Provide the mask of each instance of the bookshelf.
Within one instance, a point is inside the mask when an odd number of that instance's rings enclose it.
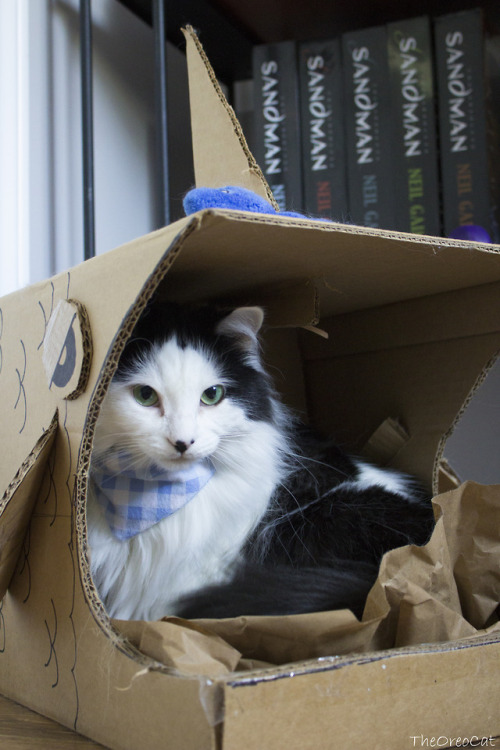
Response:
[[[155,7],[165,6],[166,38],[181,49],[185,45],[179,28],[188,23],[194,26],[220,81],[227,85],[228,93],[256,159],[279,194],[274,191],[280,207],[345,222],[422,234],[463,237],[462,224],[485,227],[484,234],[474,238],[499,241],[489,194],[498,157],[498,136],[491,137],[491,127],[479,124],[477,132],[485,134],[462,148],[477,174],[469,183],[485,187],[482,191],[471,187],[475,208],[459,214],[455,184],[459,158],[445,156],[453,148],[447,132],[456,124],[445,120],[444,108],[450,106],[446,73],[440,73],[442,93],[438,92],[432,20],[452,12],[482,7],[488,35],[500,39],[500,7],[496,0],[402,0],[383,0],[375,5],[364,0],[309,0],[157,0],[120,0],[121,4],[148,23],[153,23]],[[366,32],[380,26],[379,41],[369,53],[373,89],[377,108],[376,123],[364,127],[373,143],[379,183],[385,177],[390,153],[397,156],[399,186],[392,188],[393,196],[383,198],[384,192],[373,188],[380,200],[375,209],[361,208],[364,182],[376,169],[367,165],[364,176],[357,165],[358,153],[354,154],[355,140],[355,94],[348,86],[357,87],[359,82],[329,83],[330,113],[320,145],[311,132],[313,114],[308,115],[308,72],[302,73],[310,61],[299,62],[294,78],[290,56],[303,54],[305,44],[343,39],[347,31],[362,45]],[[262,44],[273,46],[271,56],[283,53],[275,91],[287,113],[283,136],[276,135],[287,168],[274,176],[266,170],[263,108],[265,81],[256,68],[253,53]],[[409,65],[413,65],[420,92],[427,100],[412,117],[419,140],[420,163],[406,154],[409,124],[401,87]],[[470,131],[485,117],[482,73],[470,73],[477,64],[473,49],[480,49],[480,30],[467,46],[470,61],[467,75],[475,75],[476,105],[462,116]],[[427,15],[431,23],[418,33],[418,52],[411,63],[396,51],[398,34],[416,34],[415,18]],[[335,202],[331,175],[327,179],[325,171],[311,176],[306,190],[308,149],[324,149],[330,172],[335,171]],[[339,55],[326,51],[326,70],[348,68],[346,49]],[[410,171],[420,174],[419,196],[410,202]],[[340,129],[331,122],[343,120],[347,136],[339,158]],[[394,34],[390,74],[385,62],[390,33]],[[326,145],[326,130],[336,128],[335,140]],[[495,86],[499,87],[499,62],[496,54]],[[451,197],[440,195],[443,184]],[[240,83],[254,79],[253,88]],[[383,83],[385,74],[391,80],[388,88]],[[486,97],[489,118],[492,99]],[[444,112],[438,128],[438,108]],[[246,95],[248,102],[241,107],[241,97]],[[447,158],[448,178],[442,167]],[[283,49],[291,45],[287,60]],[[442,56],[444,71],[450,69]],[[318,210],[319,201],[328,208]],[[338,87],[334,98],[331,86]],[[321,185],[328,185],[319,196]],[[406,21],[405,32],[399,27]]]
[[[258,43],[283,41],[287,39],[304,40],[327,38],[343,32],[423,14],[438,15],[475,7],[483,7],[492,31],[500,34],[500,6],[497,0],[392,0],[380,0],[376,3],[366,0],[211,0],[165,0],[167,23],[167,38],[174,43],[183,46],[183,41],[179,29],[184,23],[189,23],[199,30],[202,42],[215,70],[226,83],[251,75],[251,45]],[[147,22],[151,24],[153,0],[119,0],[130,10]]]
[[[468,0],[380,0],[376,3],[365,0],[314,0],[308,2],[302,0],[218,0],[215,5],[252,34],[263,41],[278,41],[288,38],[303,40],[326,37],[339,33],[423,14],[439,15],[480,5],[499,18],[498,3],[490,0],[475,2]]]

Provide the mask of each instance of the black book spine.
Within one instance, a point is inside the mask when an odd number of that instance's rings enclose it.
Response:
[[[401,231],[419,234],[441,235],[439,181],[437,145],[436,109],[433,76],[432,47],[429,18],[421,17],[389,24],[387,28],[392,110],[393,144],[393,180],[395,191],[395,214],[396,228]]]
[[[346,164],[342,107],[342,77],[340,39],[312,42],[304,42],[299,45],[298,63],[299,71],[301,132],[302,136],[302,157],[304,204],[305,211],[310,215],[342,221],[346,220],[347,208]]]
[[[373,27],[368,29],[344,34],[342,38],[342,49],[344,80],[345,124],[347,159],[349,217],[352,222],[366,226],[390,229],[395,229],[392,155],[391,144],[389,75],[387,53],[386,27]]]
[[[484,72],[484,47],[482,13],[478,10],[470,10],[440,17],[435,20],[435,51],[438,87],[440,145],[444,230],[445,236],[459,236],[464,227],[474,225],[481,227],[491,236],[493,232],[491,220],[491,204],[486,119],[486,90]]]
[[[280,210],[302,210],[302,187],[300,141],[297,62],[297,49],[294,41],[255,46],[253,52],[254,104],[254,155],[272,190]]]

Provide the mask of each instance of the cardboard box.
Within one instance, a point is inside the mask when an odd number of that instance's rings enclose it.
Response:
[[[281,618],[254,618],[193,624],[173,619],[158,623],[111,623],[98,598],[90,576],[86,543],[85,496],[93,430],[103,396],[125,341],[144,306],[156,288],[175,300],[267,301],[272,330],[266,351],[287,375],[279,384],[291,405],[307,408],[312,422],[335,431],[342,442],[417,474],[436,488],[448,487],[450,473],[439,469],[446,435],[500,344],[500,257],[498,247],[256,214],[212,210],[201,212],[0,301],[1,474],[0,553],[0,692],[112,748],[223,748],[394,748],[457,745],[457,738],[492,738],[500,736],[499,688],[500,634],[497,615],[498,577],[492,560],[498,543],[500,488],[468,484],[437,499],[438,528],[426,549],[401,548],[385,557],[361,624],[348,612]],[[197,184],[219,185],[237,181],[266,195],[266,187],[195,38],[188,36]],[[301,327],[314,327],[319,322],[330,334],[328,341]],[[422,644],[422,623],[431,625],[431,637]]]

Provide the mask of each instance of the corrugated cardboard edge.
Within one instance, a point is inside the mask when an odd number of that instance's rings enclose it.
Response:
[[[438,484],[440,493],[446,492],[459,487],[461,483],[461,481],[448,461],[444,457],[440,459],[438,469]]]
[[[80,376],[76,387],[74,391],[66,397],[69,400],[73,400],[79,397],[85,391],[89,377],[93,350],[92,337],[89,317],[85,306],[76,300],[70,298],[68,302],[76,307],[79,325],[82,338],[83,350],[83,359],[81,367]]]
[[[193,28],[187,25],[183,30],[186,41],[186,49],[188,64],[192,135],[196,182],[197,186],[212,187],[220,187],[230,184],[241,186],[253,191],[265,198],[279,211],[278,205],[260,167],[257,163],[249,148],[239,121],[224,95],[213,69]],[[207,142],[214,146],[207,151]],[[220,153],[224,153],[224,158],[220,159]]]
[[[319,231],[340,233],[349,237],[355,236],[370,237],[377,239],[387,239],[399,242],[406,242],[415,245],[423,245],[432,247],[434,252],[447,248],[480,251],[489,255],[500,256],[500,245],[462,240],[457,240],[426,235],[414,235],[410,233],[362,226],[331,221],[324,221],[306,217],[290,217],[279,214],[266,214],[250,211],[244,211],[226,208],[209,208],[191,215],[197,215],[201,217],[211,214],[224,216],[241,221],[252,223],[304,227],[309,227]]]
[[[355,653],[338,656],[333,655],[264,669],[256,669],[249,672],[236,672],[224,678],[224,683],[233,687],[243,686],[263,681],[273,681],[297,675],[302,675],[335,670],[350,666],[367,664],[393,658],[423,654],[446,653],[460,651],[487,644],[495,644],[500,643],[500,632],[496,631],[492,633],[480,633],[476,635],[458,640],[383,649],[362,653]]]
[[[58,417],[56,412],[49,426],[43,433],[7,488],[0,502],[0,515],[3,519],[2,533],[0,537],[0,601],[3,599],[11,579],[36,499],[41,477],[57,431]],[[10,529],[7,518],[10,511],[16,516]],[[23,494],[24,501],[17,503],[17,492]],[[7,525],[7,534],[4,538],[5,530]]]
[[[449,488],[446,482],[440,485],[440,479],[442,479],[442,469],[446,464],[444,453],[446,448],[446,444],[456,428],[474,396],[485,380],[488,374],[500,357],[500,349],[493,356],[486,364],[467,396],[450,427],[442,436],[437,449],[433,470],[432,485],[433,493],[436,494]]]

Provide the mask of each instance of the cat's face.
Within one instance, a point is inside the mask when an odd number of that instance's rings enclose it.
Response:
[[[201,335],[194,330],[191,337],[172,330],[166,339],[149,342],[112,383],[103,404],[96,431],[94,452],[98,457],[109,451],[127,451],[136,468],[156,464],[165,468],[181,467],[206,458],[223,461],[230,453],[229,444],[248,432],[254,419],[269,418],[269,393],[258,359],[256,335],[262,321],[262,312],[257,308],[241,308],[218,322],[211,335]]]

